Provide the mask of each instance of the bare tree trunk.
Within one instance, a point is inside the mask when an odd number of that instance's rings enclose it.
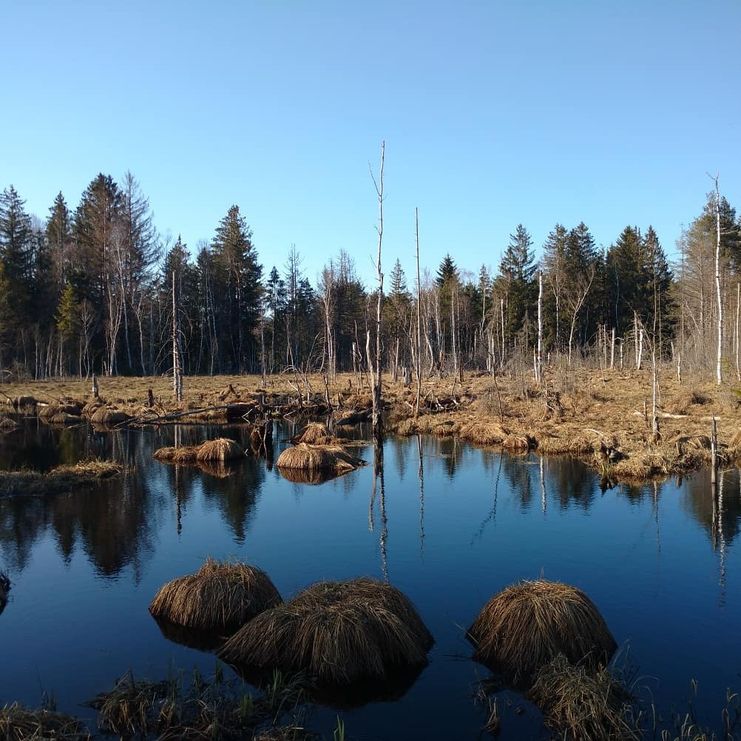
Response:
[[[176,402],[181,402],[183,398],[183,390],[179,344],[178,308],[176,294],[176,277],[174,269],[172,275],[172,344],[173,366],[173,386]]]
[[[376,267],[377,281],[376,332],[375,345],[375,375],[373,389],[372,424],[375,437],[380,443],[383,435],[382,406],[381,361],[381,326],[383,291],[382,253],[383,231],[384,170],[385,156],[385,141],[382,141],[381,146],[379,178],[377,183],[374,178],[379,207],[378,242]]]
[[[723,311],[721,287],[720,262],[721,237],[720,218],[720,202],[718,176],[714,177],[716,196],[715,202],[716,210],[716,241],[715,264],[715,280],[717,299],[717,308],[718,312],[717,323],[717,349],[716,372],[716,382],[719,386],[722,382],[722,352],[723,330]]]
[[[741,345],[741,334],[738,333],[741,328],[741,324],[739,322],[739,318],[741,318],[741,283],[736,283],[736,380],[741,381],[741,366],[739,366],[739,345]]]
[[[419,228],[418,209],[415,207],[415,234],[416,256],[417,286],[417,326],[416,330],[417,362],[417,391],[415,405],[415,419],[419,414],[419,410],[421,394],[422,378],[422,351],[421,328],[421,283],[420,270],[419,247]]]
[[[537,310],[538,331],[537,342],[536,380],[536,383],[540,384],[542,373],[542,337],[543,333],[542,310],[543,288],[542,270],[539,270],[538,275],[538,284],[539,288]]]

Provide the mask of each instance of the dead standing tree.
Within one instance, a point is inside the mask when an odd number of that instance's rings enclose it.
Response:
[[[372,421],[373,433],[376,439],[380,444],[383,434],[382,408],[381,359],[381,326],[383,291],[382,253],[383,231],[384,170],[385,158],[385,141],[381,141],[381,147],[379,177],[377,181],[371,169],[371,175],[377,195],[379,208],[379,222],[377,227],[378,241],[376,265],[377,288],[375,355],[372,361],[369,355],[368,361],[371,372],[372,392]]]

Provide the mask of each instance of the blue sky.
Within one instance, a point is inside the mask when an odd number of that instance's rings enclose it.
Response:
[[[0,0],[3,40],[0,46],[3,98],[0,120],[0,188],[14,183],[31,211],[43,217],[60,188],[73,208],[88,182],[101,170],[118,178],[131,169],[150,199],[159,230],[182,235],[191,248],[209,238],[232,202],[238,204],[249,222],[262,264],[284,266],[290,244],[295,243],[312,282],[327,259],[343,248],[353,254],[360,276],[371,278],[377,210],[368,164],[376,165],[381,139],[387,140],[385,270],[398,256],[410,276],[414,259],[414,207],[420,208],[422,264],[434,269],[448,251],[462,268],[495,267],[514,227],[521,221],[530,231],[538,248],[557,220],[570,226],[584,219],[600,244],[610,244],[626,224],[653,225],[670,253],[682,227],[699,213],[711,184],[706,173],[719,171],[722,192],[741,211],[741,3],[737,0],[463,0],[459,2],[286,0],[227,2]]]

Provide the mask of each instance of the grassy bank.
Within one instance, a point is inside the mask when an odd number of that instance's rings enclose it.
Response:
[[[121,465],[113,462],[93,460],[70,465],[59,466],[45,473],[41,473],[37,471],[0,471],[0,497],[12,496],[19,494],[35,496],[67,493],[91,486],[121,473],[123,469]]]
[[[535,449],[547,455],[572,455],[580,458],[615,480],[638,480],[684,473],[709,463],[711,418],[716,416],[723,464],[736,466],[741,460],[741,383],[727,382],[718,387],[708,379],[686,379],[680,384],[668,368],[660,374],[657,405],[660,436],[651,433],[652,395],[650,371],[549,368],[541,385],[534,385],[527,374],[500,375],[465,374],[462,382],[449,377],[426,379],[422,385],[420,415],[414,418],[416,388],[384,378],[384,400],[388,417],[387,431],[402,434],[454,435],[471,442],[516,451]],[[185,377],[185,401],[175,404],[169,377],[99,378],[101,400],[106,410],[123,412],[137,424],[172,422],[226,422],[229,414],[257,409],[294,418],[300,414],[322,414],[330,408],[338,419],[366,411],[372,402],[367,377],[342,373],[332,382],[317,374],[306,376],[286,373],[262,379],[258,376]],[[53,405],[78,404],[83,408],[93,400],[90,383],[79,378],[7,384],[0,387],[6,410],[13,409],[7,401],[25,397],[36,401],[21,408],[35,414]]]

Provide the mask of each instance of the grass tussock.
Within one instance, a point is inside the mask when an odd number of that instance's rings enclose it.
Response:
[[[468,630],[468,637],[475,647],[474,658],[505,677],[507,681],[517,686],[528,686],[540,669],[561,653],[574,664],[582,662],[589,668],[607,664],[616,649],[616,643],[605,622],[591,600],[580,589],[561,583],[542,580],[520,582],[507,588],[489,600]]]
[[[345,685],[366,680],[389,680],[396,673],[426,664],[426,655],[433,643],[432,637],[408,598],[394,587],[375,580],[364,578],[340,582],[320,582],[299,593],[294,599],[260,615],[243,627],[226,642],[218,654],[224,660],[256,670],[278,669],[293,672],[304,672],[320,684]]]
[[[81,721],[73,717],[47,709],[29,709],[17,703],[13,703],[0,708],[0,738],[6,741],[23,741],[47,739],[57,739],[61,741],[81,741],[93,738],[91,734]]]
[[[244,451],[236,442],[228,438],[219,438],[214,440],[207,441],[197,446],[166,447],[156,450],[152,456],[159,461],[186,465],[195,464],[206,464],[223,463],[244,457]]]
[[[235,441],[228,438],[219,438],[214,440],[205,442],[198,448],[196,455],[196,461],[203,463],[224,462],[237,459],[244,456],[244,451]]]
[[[78,488],[92,486],[121,473],[124,468],[119,464],[111,461],[89,460],[70,465],[59,466],[46,473],[35,471],[0,471],[0,497],[19,495],[42,495],[66,493],[73,491]]]
[[[282,600],[275,586],[264,571],[244,563],[228,563],[209,559],[196,573],[170,581],[161,588],[149,606],[149,611],[155,618],[198,631],[207,632],[230,633],[264,611],[280,604]]]
[[[464,425],[460,429],[460,436],[464,439],[479,445],[502,445],[509,436],[509,431],[500,424],[495,422],[483,421],[475,420]]]
[[[19,427],[17,423],[13,420],[8,417],[0,415],[0,432],[10,432],[15,430]]]
[[[571,664],[563,655],[559,655],[541,668],[529,692],[529,698],[542,709],[546,723],[562,739],[572,741],[587,739],[594,741],[609,741],[613,739],[639,739],[641,735],[632,720],[630,696],[622,684],[615,679],[606,668],[601,667],[596,671],[592,671],[582,664]]]
[[[99,406],[93,410],[89,418],[91,423],[100,426],[112,426],[122,424],[132,418],[129,414],[121,410],[109,408],[104,406]]]
[[[335,445],[337,441],[329,432],[325,424],[321,423],[313,422],[307,425],[302,431],[291,440],[292,443],[297,444],[302,442],[311,445]]]
[[[336,473],[344,473],[355,469],[364,464],[363,460],[352,455],[339,445],[319,446],[310,445],[306,443],[300,443],[284,450],[278,458],[276,464],[279,469],[298,469],[306,471],[332,471]]]

